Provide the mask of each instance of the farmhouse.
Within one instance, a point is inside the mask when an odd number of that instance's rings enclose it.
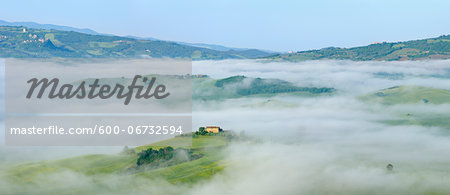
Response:
[[[223,131],[224,130],[217,126],[207,126],[205,130],[210,133],[218,133]]]

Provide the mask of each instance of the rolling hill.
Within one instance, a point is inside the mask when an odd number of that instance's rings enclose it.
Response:
[[[386,106],[390,106],[402,104],[413,104],[419,106],[433,106],[446,104],[450,104],[450,92],[449,90],[418,86],[397,86],[386,89],[380,91],[359,97],[362,100],[370,104],[379,103]],[[379,122],[391,125],[415,125],[431,127],[439,127],[445,129],[450,130],[450,115],[447,113],[426,111],[425,110],[418,109],[414,111],[399,111],[396,117],[388,120],[383,120]]]
[[[82,58],[100,58],[115,57],[124,58],[149,57],[160,58],[164,57],[173,58],[191,58],[195,60],[204,59],[238,59],[257,58],[270,55],[269,53],[255,49],[245,50],[237,50],[219,51],[201,47],[197,47],[179,44],[174,42],[155,40],[145,40],[125,37],[106,35],[96,35],[83,33],[72,31],[65,31],[50,29],[38,29],[14,26],[0,26],[0,57],[6,58],[10,57],[21,58],[42,58],[59,57]]]
[[[114,36],[110,34],[105,34],[99,33],[91,29],[87,28],[77,28],[68,26],[49,24],[42,24],[34,22],[11,22],[0,20],[0,26],[11,26],[24,27],[38,29],[54,30],[67,31],[71,31],[88,34],[95,35],[105,35]],[[213,44],[197,43],[179,42],[175,42],[182,45],[211,49],[211,50],[224,51],[237,50],[235,51],[253,50],[249,48],[236,48]],[[151,37],[143,37],[129,36],[125,37],[135,39],[141,40],[162,41],[162,40]],[[270,51],[265,51],[272,54],[276,52]],[[168,42],[173,42],[172,40]]]
[[[307,95],[308,96],[314,95],[331,94],[336,90],[332,88],[322,87],[305,87],[297,86],[292,83],[283,80],[275,79],[253,78],[242,76],[234,76],[221,79],[213,79],[207,76],[204,76],[193,79],[193,100],[214,100],[230,98],[237,98],[251,96],[268,96],[268,97],[279,94]]]
[[[42,24],[34,22],[10,22],[2,20],[0,20],[0,26],[9,26],[24,27],[38,29],[52,30],[50,29],[56,30],[67,31],[71,31],[88,34],[95,35],[99,35],[101,34],[91,29],[85,28],[76,28],[67,26],[48,24]]]
[[[230,48],[219,45],[164,41],[151,38],[142,38],[129,36],[123,37],[106,34],[101,34],[89,29],[82,29],[64,26],[26,22],[17,22],[13,23],[0,20],[0,57],[13,57],[22,58],[26,57],[39,58],[60,57],[83,58],[94,58],[117,57],[125,58],[142,57],[148,57],[191,58],[195,60],[222,59],[245,59],[260,58],[274,60],[283,60],[294,61],[327,59],[350,60],[358,61],[379,60],[393,61],[398,60],[445,59],[450,58],[450,35],[445,35],[435,38],[392,43],[375,43],[367,46],[348,48],[330,47],[317,50],[300,51],[295,53],[283,54],[274,54],[270,52],[253,49]]]
[[[181,142],[191,141],[191,135],[183,136],[135,148],[135,152],[106,155],[87,155],[58,160],[36,162],[18,165],[9,169],[5,175],[0,175],[0,178],[17,185],[21,185],[25,187],[17,190],[17,194],[27,194],[32,193],[25,186],[30,187],[39,184],[41,188],[32,190],[33,193],[42,194],[95,194],[99,193],[99,187],[85,188],[79,188],[75,185],[72,187],[61,187],[53,186],[51,181],[39,180],[46,176],[50,177],[70,171],[82,175],[89,178],[99,186],[104,189],[115,188],[114,190],[129,189],[130,183],[138,182],[144,179],[148,182],[154,179],[162,179],[170,183],[180,183],[189,184],[198,182],[211,177],[225,168],[221,151],[231,139],[224,135],[220,136],[196,136],[192,137],[192,146],[183,147],[202,157],[195,159],[191,159],[175,165],[151,168],[144,171],[138,171],[135,169],[138,157],[140,152],[150,148],[157,149],[170,146],[176,149],[181,148],[176,145]],[[119,180],[128,182],[119,182],[116,186],[110,187],[100,184],[103,180],[108,180],[104,177],[117,177]],[[48,188],[42,188],[44,185],[52,186]]]
[[[301,51],[296,53],[286,54],[279,54],[266,58],[276,60],[284,60],[293,61],[312,60],[327,59],[350,60],[358,61],[379,60],[391,61],[400,60],[410,60],[433,59],[450,59],[450,35],[444,35],[439,37],[426,39],[392,43],[385,42],[381,43],[375,43],[367,46],[348,48],[330,47],[317,50]]]
[[[439,104],[450,103],[450,91],[444,89],[440,89],[418,86],[397,86],[388,88],[374,93],[362,96],[359,98],[368,102],[375,102],[387,105],[402,104],[413,104],[417,103],[426,104]]]

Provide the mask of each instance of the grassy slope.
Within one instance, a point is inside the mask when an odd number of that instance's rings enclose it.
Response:
[[[41,175],[62,172],[60,171],[69,170],[78,173],[93,176],[108,174],[122,175],[124,177],[135,177],[164,179],[171,183],[192,183],[209,177],[223,169],[222,158],[220,151],[221,147],[225,146],[227,142],[224,137],[214,136],[202,136],[192,139],[192,146],[184,148],[193,148],[195,153],[203,154],[202,158],[172,166],[163,168],[155,169],[139,173],[135,175],[126,170],[136,165],[137,155],[89,155],[53,161],[45,161],[34,163],[30,163],[24,164],[11,168],[4,177],[11,181],[23,184],[32,183]],[[156,148],[169,146],[176,147],[180,143],[190,143],[190,137],[178,137],[168,140],[159,142],[136,148],[137,152],[150,147]]]
[[[450,91],[446,90],[419,86],[397,86],[393,87],[379,91],[375,93],[359,97],[362,99],[362,100],[381,103],[387,105],[401,104],[422,103],[441,104],[446,103],[450,103]]]
[[[446,104],[450,104],[450,91],[446,90],[419,86],[397,86],[359,97],[362,100],[371,103],[378,103],[389,106],[400,104],[428,104],[433,105]],[[384,123],[392,125],[415,125],[435,127],[441,127],[445,129],[450,129],[450,114],[420,113],[402,113],[398,119],[382,121]]]
[[[214,100],[230,98],[251,97],[270,97],[276,95],[284,94],[304,96],[329,95],[336,91],[332,88],[320,87],[299,87],[289,82],[276,79],[269,79],[253,78],[238,76],[235,76],[222,79],[213,79],[209,77],[201,78],[193,78],[193,100]],[[217,86],[217,82],[221,82],[238,78],[241,77],[246,80],[234,80],[230,83],[226,83],[222,86]],[[251,85],[249,81],[253,81]]]

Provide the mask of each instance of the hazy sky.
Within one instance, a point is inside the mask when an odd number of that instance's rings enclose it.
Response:
[[[345,47],[364,45],[379,41],[397,41],[433,37],[450,33],[448,22],[450,18],[450,1],[446,0],[312,0],[305,1],[299,0],[143,0],[118,1],[106,0],[79,0],[75,1],[59,0],[41,0],[19,1],[6,0],[1,2],[0,11],[0,19],[8,21],[29,21],[88,28],[104,33],[150,37],[166,40],[219,44],[227,46],[267,49],[279,51],[300,50],[332,46]]]

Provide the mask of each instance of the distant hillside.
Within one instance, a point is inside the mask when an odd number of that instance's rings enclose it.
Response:
[[[209,100],[213,100],[229,98],[237,98],[256,95],[263,96],[271,96],[279,94],[310,95],[332,94],[335,90],[334,88],[320,87],[305,87],[297,86],[289,82],[277,79],[252,78],[243,76],[234,76],[222,79],[213,79],[207,76],[199,78],[193,78],[193,99]]]
[[[228,51],[232,50],[239,51],[243,51],[247,50],[250,51],[255,50],[257,49],[243,48],[228,47],[224,46],[215,44],[195,43],[181,42],[177,42],[177,43],[190,46],[206,48],[219,51]],[[258,49],[259,51],[263,51],[265,52],[274,54],[278,52],[276,52],[271,50],[262,50]]]
[[[363,100],[369,102],[375,102],[384,104],[388,105],[399,104],[412,104],[416,103],[427,104],[437,104],[450,103],[450,90],[432,88],[419,86],[396,86],[387,89],[381,90],[377,92],[359,97]]]
[[[94,35],[71,31],[64,31],[49,29],[40,29],[12,26],[0,26],[0,57],[13,57],[22,58],[26,57],[39,58],[59,57],[86,58],[94,58],[117,57],[127,58],[138,57],[153,57],[158,58],[162,57],[177,58],[208,59],[236,59],[257,58],[267,56],[270,54],[259,50],[241,50],[219,51],[205,48],[189,46],[167,41],[149,40],[142,40],[133,38],[107,35]]]
[[[409,60],[432,59],[450,59],[450,35],[446,35],[435,38],[402,42],[390,43],[385,42],[381,43],[375,43],[367,46],[348,48],[342,48],[332,47],[315,50],[304,51],[288,54],[280,54],[269,57],[269,59],[280,60],[299,61],[306,60],[329,59],[352,60],[358,61],[375,60],[384,60],[388,61],[395,60]]]
[[[101,34],[95,31],[87,28],[77,28],[66,26],[57,25],[49,24],[41,24],[33,22],[9,22],[2,20],[0,20],[0,26],[14,26],[31,28],[40,29],[50,30],[51,29],[56,30],[67,31],[71,31],[78,32],[82,33],[96,35],[98,35]]]
[[[114,36],[110,34],[99,33],[91,29],[85,28],[76,28],[67,26],[48,24],[42,24],[34,22],[9,22],[2,20],[0,20],[0,26],[15,26],[31,28],[37,29],[56,30],[67,31],[71,31],[94,35],[107,35]],[[176,42],[176,43],[189,46],[205,48],[213,50],[222,51],[237,50],[235,51],[250,50],[252,49],[246,48],[237,48],[227,47],[220,45],[213,44],[197,43],[180,42]],[[163,41],[155,38],[149,37],[125,36],[128,38],[136,39],[140,40]],[[274,53],[276,52],[270,51],[264,51],[270,53]],[[168,41],[171,42],[175,42],[173,41]]]

